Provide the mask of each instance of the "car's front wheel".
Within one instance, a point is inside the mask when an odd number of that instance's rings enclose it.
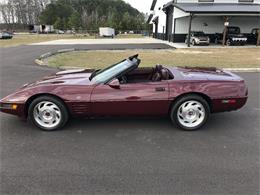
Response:
[[[69,116],[67,109],[63,102],[58,99],[54,97],[48,96],[41,96],[41,97],[34,99],[30,105],[28,111],[29,120],[36,126],[41,129],[47,131],[51,131],[56,130],[61,128],[67,123]]]
[[[229,38],[226,43],[227,46],[231,46],[231,40]]]
[[[184,130],[190,130],[188,131],[196,130],[202,127],[206,122],[209,116],[210,112],[210,110],[209,105],[205,99],[200,96],[196,95],[188,95],[178,99],[173,105],[170,114],[171,120],[179,127]]]

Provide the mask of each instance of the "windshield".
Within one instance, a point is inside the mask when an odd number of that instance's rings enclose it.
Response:
[[[240,34],[240,29],[238,28],[232,27],[234,28],[231,27],[229,28],[228,29],[228,33],[231,34]]]
[[[194,36],[205,36],[204,32],[194,32]]]
[[[117,64],[111,66],[105,69],[98,71],[100,72],[95,73],[94,77],[92,79],[93,82],[96,83],[104,83],[109,80],[123,72],[128,69],[134,65],[136,64],[129,60],[125,60]]]

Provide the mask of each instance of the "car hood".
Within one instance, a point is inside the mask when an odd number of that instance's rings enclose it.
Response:
[[[196,37],[195,35],[195,38],[202,39],[208,39],[208,36],[200,36]]]
[[[246,36],[242,34],[231,34],[229,35],[235,38],[246,38]]]
[[[25,84],[22,88],[26,88],[33,87],[41,85],[91,85],[91,80],[90,82],[89,78],[94,70],[90,69],[80,69],[78,70],[69,70],[57,72],[56,74],[44,77],[41,79],[37,81],[30,83]]]
[[[171,70],[176,80],[195,80],[202,81],[200,80],[223,81],[243,81],[243,79],[237,75],[228,71],[226,71],[212,67],[207,68],[201,67],[175,67],[177,68],[172,68]]]

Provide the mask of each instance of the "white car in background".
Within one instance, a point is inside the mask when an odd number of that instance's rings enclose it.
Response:
[[[209,36],[208,36],[202,31],[193,31],[191,32],[190,43],[195,46],[196,45],[208,45],[210,44],[210,40]],[[185,41],[186,45],[188,42],[188,36],[187,34]]]

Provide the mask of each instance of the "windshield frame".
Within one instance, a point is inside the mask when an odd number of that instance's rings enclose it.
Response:
[[[137,68],[140,62],[141,61],[137,58],[132,58],[134,59],[126,59],[119,62],[115,64],[111,65],[104,69],[100,70],[95,73],[95,72],[92,73],[96,75],[93,75],[90,80],[96,84],[101,84],[101,83],[105,84],[109,82],[115,78],[120,76],[121,75],[126,74],[126,73],[131,71]],[[112,69],[117,66],[121,66],[119,65],[125,66],[123,65],[124,61],[125,63],[129,63],[129,65],[127,65],[126,69],[122,69],[121,71],[117,72],[116,72],[107,78],[101,80],[97,80],[96,82],[95,78],[99,75],[104,74],[108,71]]]

